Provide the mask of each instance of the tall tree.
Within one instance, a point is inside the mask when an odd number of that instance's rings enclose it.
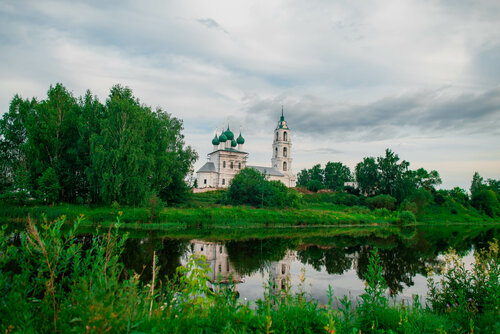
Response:
[[[27,169],[25,145],[27,141],[27,137],[26,124],[28,116],[33,104],[36,104],[36,101],[23,100],[19,95],[15,95],[10,104],[9,111],[5,113],[0,121],[0,191],[4,191],[14,185],[18,176],[23,177],[27,174]],[[18,179],[17,183],[21,183]]]
[[[399,162],[399,156],[389,149],[386,149],[384,157],[378,157],[377,161],[379,172],[379,190],[381,193],[390,195],[396,198],[399,202],[407,195],[413,191],[413,186],[411,178],[407,173],[408,171],[409,163],[403,160],[404,161]]]
[[[327,189],[336,190],[344,190],[345,183],[351,181],[352,177],[351,176],[351,172],[349,168],[340,162],[329,162],[325,165],[324,174],[324,184]]]
[[[358,187],[361,193],[371,196],[376,194],[378,189],[379,177],[379,173],[377,164],[375,158],[371,157],[365,157],[363,161],[357,164],[355,168],[355,176]]]
[[[160,110],[152,112],[149,107],[141,105],[138,100],[133,97],[132,92],[129,88],[116,85],[111,90],[109,97],[106,102],[104,113],[99,132],[91,137],[91,157],[92,169],[89,173],[89,179],[92,189],[97,189],[102,201],[109,203],[116,200],[127,204],[139,204],[152,194],[158,194],[164,199],[171,200],[181,195],[187,188],[184,179],[197,156],[190,147],[184,147],[181,121]]]

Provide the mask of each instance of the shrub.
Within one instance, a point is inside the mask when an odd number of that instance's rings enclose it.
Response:
[[[265,175],[254,169],[250,168],[245,168],[238,173],[231,181],[227,194],[228,202],[232,204],[246,204],[256,206],[281,207],[296,207],[299,205],[300,197],[298,193],[292,189],[288,189],[284,184],[279,181],[269,181],[265,179]]]
[[[482,189],[472,195],[471,201],[471,205],[480,211],[486,214],[491,217],[493,217],[500,214],[500,204],[498,200],[494,191],[487,189]]]
[[[500,329],[500,322],[498,318],[498,311],[500,307],[500,263],[498,241],[490,243],[489,251],[475,252],[475,262],[472,269],[468,270],[460,256],[457,255],[455,251],[451,250],[445,254],[445,261],[440,281],[436,283],[432,271],[429,271],[428,284],[429,288],[428,299],[434,311],[439,314],[449,314],[460,326],[455,332],[475,332],[475,328],[479,329],[477,332],[491,333],[496,332]]]
[[[371,210],[378,208],[385,208],[391,211],[395,209],[395,207],[396,199],[393,197],[389,195],[377,195],[377,196],[370,198],[366,199],[366,203]]]
[[[59,198],[59,194],[60,188],[58,177],[55,172],[53,168],[49,167],[43,173],[38,179],[38,191],[39,197],[43,198],[46,201],[50,203],[56,202]]]
[[[416,204],[418,212],[422,212],[425,207],[431,202],[433,198],[432,194],[428,191],[424,189],[419,189],[415,191],[407,198],[411,201]]]
[[[400,211],[409,211],[416,215],[418,211],[418,208],[416,203],[411,201],[407,199],[406,199],[401,203],[400,207]]]
[[[318,191],[322,189],[323,189],[323,185],[320,181],[316,180],[312,180],[308,182],[306,186],[309,191],[317,192]]]
[[[377,208],[379,209],[375,209],[373,212],[376,216],[385,217],[390,216],[391,212],[385,208]]]
[[[399,215],[399,223],[403,225],[406,224],[411,224],[416,222],[416,219],[414,214],[410,211],[401,211]]]

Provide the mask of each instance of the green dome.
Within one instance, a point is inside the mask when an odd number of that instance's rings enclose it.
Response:
[[[236,140],[232,139],[231,142],[231,147],[236,147],[237,145],[237,144]]]
[[[216,134],[212,141],[212,144],[215,145],[219,145],[220,142],[218,138],[217,134]]]
[[[225,142],[227,141],[227,137],[224,132],[222,132],[218,139],[219,139],[219,142]]]
[[[229,127],[229,124],[228,127],[226,131],[224,133],[226,136],[228,140],[233,140],[234,138],[234,136],[233,131],[232,133]]]
[[[244,144],[245,141],[241,134],[241,132],[239,136],[237,139],[237,143],[240,144]]]

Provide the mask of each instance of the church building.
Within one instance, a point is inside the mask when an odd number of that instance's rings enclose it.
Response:
[[[295,187],[296,183],[296,177],[292,171],[291,131],[285,120],[282,106],[282,112],[273,136],[272,150],[271,167],[257,166],[246,165],[249,154],[243,148],[245,141],[241,134],[241,129],[239,136],[235,139],[234,133],[230,129],[228,124],[227,129],[218,135],[216,130],[215,137],[212,139],[213,151],[208,154],[208,161],[197,172],[197,180],[198,188],[224,188],[228,187],[233,177],[242,169],[246,167],[253,168],[266,175],[268,180],[279,180],[288,187]]]

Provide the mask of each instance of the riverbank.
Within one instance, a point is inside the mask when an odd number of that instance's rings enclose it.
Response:
[[[113,223],[119,215],[122,224],[140,225],[147,224],[160,224],[165,227],[270,227],[306,226],[378,225],[391,224],[400,224],[400,212],[381,209],[371,210],[365,206],[352,206],[342,205],[325,202],[306,202],[298,209],[255,208],[248,206],[226,206],[210,201],[203,202],[197,199],[187,203],[180,207],[151,208],[145,207],[93,206],[66,204],[52,205],[26,205],[22,206],[3,204],[0,209],[0,222],[5,223],[17,222],[21,223],[26,222],[29,215],[34,221],[53,220],[64,215],[68,221],[72,221],[81,216],[85,217],[86,224],[98,225]],[[416,216],[416,223],[434,224],[449,223],[495,223],[500,221],[480,213],[474,209],[462,206],[446,207],[435,205],[429,205],[425,210]]]

